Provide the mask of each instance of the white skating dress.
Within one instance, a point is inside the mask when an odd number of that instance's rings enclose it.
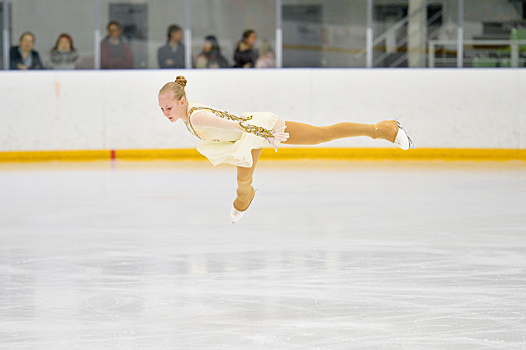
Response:
[[[269,141],[264,137],[255,134],[234,129],[232,125],[241,123],[253,126],[260,127],[267,130],[275,130],[286,125],[280,117],[270,112],[262,112],[244,113],[239,116],[214,108],[193,102],[189,102],[189,122],[185,124],[189,131],[201,140],[198,143],[197,150],[203,155],[208,158],[213,165],[227,163],[243,167],[252,167],[252,149],[258,149],[270,146]],[[209,122],[192,123],[192,117],[199,113],[207,113]],[[224,120],[217,120],[214,118],[219,118]]]

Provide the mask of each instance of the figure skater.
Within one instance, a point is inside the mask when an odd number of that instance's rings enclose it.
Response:
[[[231,113],[187,100],[185,89],[187,82],[184,76],[177,76],[176,80],[165,84],[160,90],[158,95],[159,105],[163,113],[172,123],[180,119],[184,122],[189,132],[201,140],[198,144],[197,150],[210,160],[213,165],[228,163],[237,166],[237,196],[233,203],[230,215],[233,223],[239,221],[249,207],[255,195],[255,191],[252,185],[253,174],[263,147],[270,145],[276,150],[279,143],[298,145],[314,145],[342,138],[365,136],[375,139],[383,139],[391,142],[406,150],[414,147],[413,142],[398,120],[382,121],[376,124],[364,124],[348,122],[343,122],[328,126],[319,127],[292,121],[285,121],[271,112],[263,112],[245,113],[239,116]]]

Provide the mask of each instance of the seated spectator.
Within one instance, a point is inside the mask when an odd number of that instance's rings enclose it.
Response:
[[[72,39],[70,35],[63,33],[58,38],[54,47],[50,51],[50,69],[75,69],[77,61],[79,56],[75,48],[74,48]]]
[[[241,41],[237,44],[236,49],[234,55],[234,59],[235,63],[233,67],[236,68],[254,68],[257,57],[257,52],[254,46],[257,39],[256,31],[249,29],[244,31]]]
[[[170,25],[168,28],[167,37],[167,41],[166,45],[158,49],[158,60],[160,68],[185,68],[185,49],[183,43],[182,45],[183,32],[182,28],[176,25]]]
[[[12,47],[10,50],[10,69],[17,70],[27,70],[42,69],[44,68],[42,63],[38,52],[33,49],[35,42],[35,36],[30,32],[26,32],[21,35],[19,42],[19,46]]]
[[[121,36],[122,30],[120,24],[112,20],[107,26],[108,34],[101,42],[100,48],[101,54],[101,69],[129,69],[133,68],[133,55],[129,45],[125,42],[123,40]]]
[[[196,68],[228,68],[229,66],[227,60],[222,56],[218,42],[215,36],[211,35],[205,37],[205,41],[204,46],[202,51],[196,58]]]
[[[274,55],[269,41],[267,40],[263,40],[258,49],[259,57],[257,58],[255,67],[258,68],[275,68],[276,66]]]

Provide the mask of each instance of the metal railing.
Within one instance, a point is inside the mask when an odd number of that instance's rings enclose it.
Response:
[[[387,30],[379,36],[373,41],[373,47],[377,46],[384,41],[389,37],[396,34],[396,32],[408,24],[411,19],[419,15],[427,9],[427,1],[425,3],[416,9],[416,10],[393,25]],[[385,52],[375,59],[374,60],[373,65],[375,66],[384,61],[390,54],[389,52]],[[406,35],[401,41],[396,44],[396,51],[408,43],[408,36]],[[403,60],[398,59],[395,63],[396,65],[400,64]],[[391,67],[395,66],[394,62]],[[407,58],[407,52],[405,56]]]
[[[390,64],[390,67],[396,67],[398,66],[408,58],[409,54],[407,51],[406,53],[401,56],[397,60]],[[443,15],[441,10],[434,15],[430,18],[429,18],[427,22],[427,26],[429,29],[431,23],[432,23]],[[406,36],[397,44],[398,48],[402,47],[407,44],[408,40],[409,40],[408,36]],[[440,28],[436,28],[433,32],[427,34],[428,39],[429,38],[434,37],[440,30]],[[385,53],[382,57],[382,61],[389,54]],[[380,62],[380,59],[377,60]]]
[[[526,46],[526,40],[463,40],[462,42],[463,46],[481,46],[510,48],[510,67],[519,67],[520,61],[520,46]],[[437,47],[454,46],[456,47],[458,43],[456,40],[428,40],[428,67],[433,69],[436,65],[436,55]],[[459,61],[458,52],[457,54],[456,60]]]
[[[379,46],[390,37],[398,32],[402,28],[407,25],[410,20],[420,14],[427,9],[428,2],[426,2],[408,15],[394,24],[372,41],[370,45],[373,49]],[[373,67],[384,61],[390,54],[389,52],[384,52],[379,56],[371,60],[371,66]],[[395,67],[401,64],[408,57],[408,52],[389,65],[391,67]],[[427,26],[428,26],[443,15],[443,9],[427,20]],[[408,36],[405,36],[401,41],[397,43],[396,48],[397,52],[402,47],[408,43]],[[361,49],[352,59],[357,60],[368,53],[368,49]],[[428,38],[435,36],[439,29],[427,34]]]

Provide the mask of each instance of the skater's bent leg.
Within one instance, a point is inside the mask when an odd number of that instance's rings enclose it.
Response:
[[[344,122],[328,126],[313,126],[308,124],[290,121],[286,121],[286,130],[289,134],[288,140],[282,143],[300,145],[314,145],[338,139],[351,137],[364,136],[376,139],[384,139],[393,142],[398,131],[398,127],[396,121],[383,121],[376,124],[365,124],[348,122]]]
[[[260,149],[253,149],[252,152],[252,156],[253,162],[252,167],[248,168],[244,167],[237,167],[237,196],[233,204],[235,209],[239,211],[246,211],[250,205],[253,198],[255,194],[254,188],[252,187],[253,175],[258,160],[262,150]]]

